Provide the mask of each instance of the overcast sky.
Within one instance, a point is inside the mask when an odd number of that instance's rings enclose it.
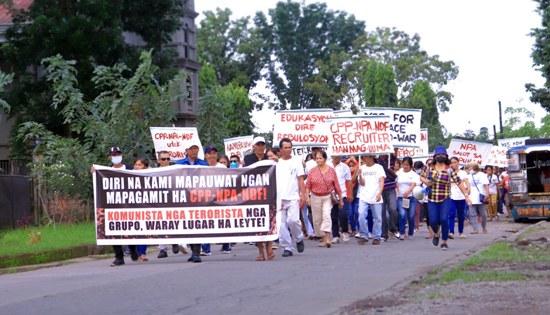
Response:
[[[439,55],[441,60],[446,61],[452,60],[459,68],[458,78],[446,87],[454,96],[450,111],[441,115],[441,121],[450,133],[462,133],[467,129],[471,129],[478,133],[481,127],[488,127],[492,135],[494,123],[498,128],[498,100],[502,102],[503,109],[508,106],[524,107],[535,112],[537,126],[546,112],[538,105],[531,103],[524,87],[525,83],[534,83],[539,87],[543,85],[544,81],[539,72],[532,67],[531,51],[534,40],[528,35],[532,28],[540,27],[541,19],[535,11],[536,3],[530,0],[501,1],[497,0],[360,0],[337,0],[313,1],[307,0],[306,4],[317,2],[326,2],[329,9],[345,11],[354,14],[357,19],[365,21],[368,32],[378,27],[395,27],[412,35],[417,32],[421,37],[420,46],[431,55]],[[231,9],[234,18],[244,16],[252,16],[258,11],[266,12],[278,2],[273,0],[236,0],[232,1],[210,0],[195,0],[195,10],[200,14],[196,21],[198,26],[202,17],[202,11],[214,10],[218,7]],[[260,130],[265,131],[272,113],[267,112],[254,115],[255,123],[263,126]]]

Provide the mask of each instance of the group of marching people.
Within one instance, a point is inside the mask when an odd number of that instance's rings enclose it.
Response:
[[[458,238],[465,238],[464,227],[469,223],[472,228],[471,234],[480,233],[479,224],[483,233],[487,233],[487,221],[497,219],[507,201],[506,193],[509,188],[509,179],[506,173],[486,165],[483,173],[478,164],[473,163],[461,169],[458,157],[449,157],[444,146],[435,147],[433,158],[426,160],[426,164],[408,157],[397,159],[394,154],[350,156],[346,157],[330,156],[320,148],[314,148],[306,158],[292,156],[292,140],[285,138],[280,140],[278,149],[267,149],[265,138],[256,136],[253,140],[252,151],[241,160],[236,154],[229,157],[218,154],[218,150],[212,145],[205,148],[205,161],[198,158],[199,143],[189,143],[186,158],[175,164],[236,168],[250,165],[259,161],[269,159],[277,163],[276,170],[278,202],[281,221],[278,240],[274,242],[255,243],[259,250],[258,261],[275,259],[274,249],[283,249],[282,257],[290,257],[305,250],[305,238],[319,241],[319,246],[327,248],[341,242],[349,242],[353,236],[359,245],[371,244],[378,245],[392,237],[402,240],[412,239],[425,220],[433,245],[445,250],[449,249],[447,240],[455,238],[455,220],[458,227]],[[190,244],[191,256],[188,261],[201,263],[201,256],[211,255],[210,244]],[[108,154],[115,168],[133,168],[122,163],[122,150],[118,147],[112,147]],[[133,260],[147,261],[146,246],[128,246]],[[122,246],[114,246],[115,260],[111,266],[124,265]],[[167,151],[157,152],[159,166],[170,166],[170,158]],[[137,158],[133,167],[137,169],[149,167],[148,160]],[[172,248],[173,253],[187,252],[187,246],[174,244]],[[167,257],[167,245],[161,245],[158,258]],[[231,244],[222,244],[222,253],[231,253]]]

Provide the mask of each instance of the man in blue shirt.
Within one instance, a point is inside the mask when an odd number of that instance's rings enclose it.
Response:
[[[198,159],[199,147],[198,141],[195,141],[191,140],[188,144],[188,146],[186,150],[186,158],[182,160],[177,161],[176,164],[183,165],[198,165],[209,166],[207,162],[199,158]]]
[[[186,158],[182,160],[177,161],[176,164],[181,165],[196,165],[209,166],[207,162],[199,158],[198,159],[199,147],[198,141],[191,140],[188,144],[186,151]],[[201,244],[189,244],[192,252],[191,257],[187,260],[196,263],[200,263],[201,261],[200,253],[201,249]]]

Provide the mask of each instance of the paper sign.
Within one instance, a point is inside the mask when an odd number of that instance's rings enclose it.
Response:
[[[292,150],[292,156],[295,157],[300,157],[304,162],[308,154],[312,153],[312,150],[313,146],[309,146],[307,147],[293,147]],[[322,150],[326,151],[327,149],[327,147],[323,146],[319,146]]]
[[[281,139],[285,138],[289,138],[292,142],[293,147],[300,146],[327,146],[327,135],[320,132],[320,126],[328,120],[333,114],[332,109],[316,109],[314,110],[288,110],[276,112],[273,135],[273,145],[277,147]]]
[[[507,167],[508,165],[508,161],[506,155],[507,148],[506,147],[498,146],[494,146],[493,144],[490,154],[488,155],[484,165],[488,165],[502,167]]]
[[[175,161],[184,159],[186,155],[185,151],[189,143],[196,143],[199,147],[199,151],[198,158],[204,159],[204,153],[196,127],[150,127],[151,133],[156,153],[164,150],[169,152],[171,160]]]
[[[412,147],[402,147],[398,148],[397,153],[397,158],[410,157],[414,159],[417,158],[427,158],[430,154],[429,150],[428,137],[428,128],[422,128],[420,134],[419,147],[416,148]]]
[[[342,156],[358,154],[386,154],[394,152],[390,132],[389,134],[390,120],[389,116],[352,116],[348,117],[336,117],[329,119],[323,128],[328,136],[328,144],[327,155],[332,156]]]
[[[371,108],[369,107],[361,109],[359,115],[374,116],[379,116],[384,115],[389,116],[390,122],[389,131],[392,137],[392,144],[397,147],[420,147],[420,135],[421,117],[422,113],[421,109],[408,109],[386,108]]]
[[[529,137],[518,137],[516,138],[498,139],[498,145],[502,147],[509,148],[517,146],[521,146],[525,145],[525,140],[529,139]]]
[[[233,155],[237,155],[243,161],[244,156],[251,152],[252,146],[253,135],[245,136],[232,138],[228,139],[224,139],[225,150],[225,154],[229,157]]]
[[[483,165],[483,163],[490,153],[493,145],[489,143],[484,143],[469,141],[454,139],[452,139],[449,147],[448,152],[449,158],[456,156],[459,160],[460,165],[465,165],[472,162],[478,163],[479,165]]]

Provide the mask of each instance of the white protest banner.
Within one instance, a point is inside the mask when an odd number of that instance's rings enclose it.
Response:
[[[484,165],[488,165],[502,167],[507,167],[508,165],[508,160],[506,156],[507,147],[498,146],[494,146],[493,144],[490,154],[489,154],[484,162]]]
[[[385,115],[390,117],[390,122],[389,131],[392,136],[392,144],[397,147],[420,147],[420,132],[422,109],[408,109],[367,107],[362,109],[361,108],[360,115],[375,116]]]
[[[292,150],[292,156],[295,157],[300,157],[304,162],[308,154],[312,153],[312,148],[316,147],[314,146],[309,146],[305,147],[293,147]],[[316,146],[318,147],[325,151],[327,150],[327,147],[325,146]]]
[[[390,121],[388,116],[353,116],[349,117],[334,117],[329,119],[327,123],[323,125],[323,129],[328,136],[328,144],[327,155],[332,156],[342,156],[356,154],[384,154],[393,153],[394,151],[389,130]]]
[[[246,154],[250,153],[252,149],[252,145],[253,135],[248,136],[236,137],[233,138],[224,139],[225,150],[225,154],[229,157],[233,155],[237,155],[242,161]]]
[[[211,167],[178,165],[141,170],[126,170],[96,165],[93,177],[96,226],[97,245],[135,244],[154,245],[154,244],[256,242],[275,240],[278,236],[278,222],[277,218],[275,165],[274,161],[260,161],[253,166],[234,169]]]
[[[192,143],[199,146],[199,158],[204,160],[204,153],[196,127],[150,127],[152,138],[156,152],[163,151],[168,151],[170,155],[171,160],[177,161],[185,158],[187,146]]]
[[[455,156],[458,158],[461,165],[465,165],[471,162],[474,162],[482,166],[485,160],[490,153],[493,145],[489,143],[484,143],[462,140],[456,139],[452,139],[447,152],[448,152],[449,158]]]
[[[333,114],[332,109],[309,109],[307,110],[285,110],[276,112],[273,135],[273,145],[277,148],[281,139],[288,138],[292,141],[293,147],[300,146],[327,146],[327,135],[320,132],[320,126],[328,120]]]
[[[499,146],[507,148],[507,149],[512,147],[525,145],[525,140],[529,139],[529,137],[518,137],[516,138],[498,139],[498,144]]]
[[[414,159],[421,158],[426,158],[430,156],[428,140],[428,128],[422,128],[420,134],[419,148],[411,147],[399,147],[397,151],[397,158],[410,157]]]

